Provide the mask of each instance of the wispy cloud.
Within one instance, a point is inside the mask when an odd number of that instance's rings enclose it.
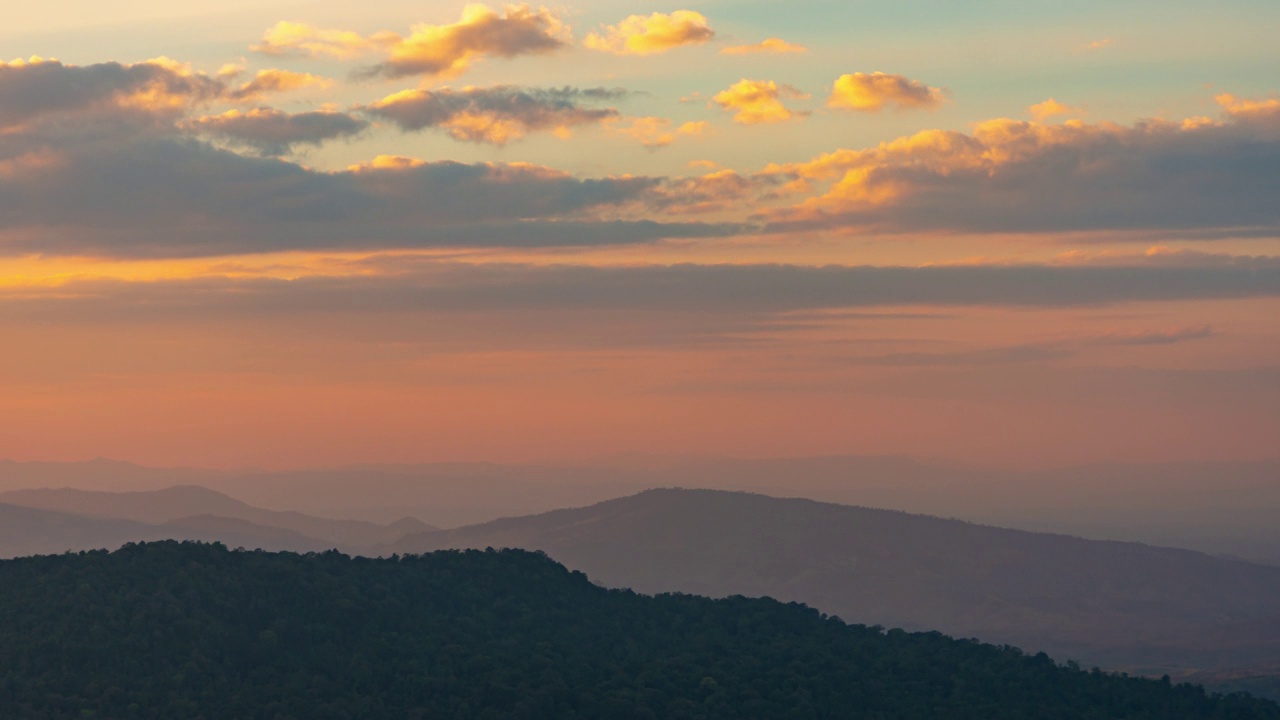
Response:
[[[758,43],[729,46],[722,49],[720,54],[731,55],[774,54],[800,54],[808,52],[808,48],[802,45],[791,43],[779,38],[768,38]]]

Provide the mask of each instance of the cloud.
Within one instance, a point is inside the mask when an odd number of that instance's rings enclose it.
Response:
[[[215,137],[253,148],[265,155],[279,156],[287,154],[300,145],[318,146],[328,140],[353,137],[368,128],[369,122],[344,113],[319,111],[291,114],[268,108],[258,108],[246,112],[231,110],[222,114],[191,119],[183,123],[184,127],[199,134]]]
[[[282,21],[266,31],[260,43],[251,47],[251,51],[274,56],[315,57],[325,57],[341,59],[354,59],[369,53],[390,48],[401,40],[400,36],[389,32],[383,32],[367,37],[351,31],[318,28],[302,23]]]
[[[1115,42],[1113,38],[1104,38],[1087,43],[1083,49],[1092,51],[1107,48],[1113,46]]]
[[[387,30],[367,36],[348,31],[316,28],[302,23],[282,22],[268,30],[263,39],[253,50],[270,55],[351,59],[374,54],[386,55],[387,60],[359,73],[365,77],[379,76],[393,78],[415,75],[434,77],[457,77],[474,62],[485,57],[507,58],[548,53],[567,46],[571,40],[569,28],[548,8],[532,8],[526,4],[506,6],[501,14],[482,4],[467,4],[458,22],[444,25],[420,24],[413,26],[408,37]]]
[[[676,127],[671,119],[656,117],[633,117],[628,119],[625,125],[621,120],[608,122],[606,126],[612,133],[638,141],[644,146],[651,149],[671,145],[679,136],[699,137],[707,133],[711,125],[704,121],[687,121]]]
[[[694,177],[673,179],[654,189],[655,199],[650,201],[657,207],[668,214],[697,214],[731,211],[758,189],[758,184],[754,179],[745,177],[730,169],[722,169]]]
[[[946,352],[900,352],[842,358],[844,363],[855,365],[898,367],[964,367],[1041,362],[1071,357],[1075,353],[1063,343],[1034,343],[1010,346]]]
[[[1230,117],[1242,120],[1273,121],[1280,120],[1280,97],[1274,96],[1263,99],[1255,99],[1241,98],[1229,93],[1223,93],[1215,96],[1215,100]]]
[[[1052,117],[1078,115],[1084,114],[1082,109],[1061,103],[1055,99],[1051,98],[1040,103],[1029,106],[1028,111],[1035,120],[1042,122]]]
[[[804,93],[788,85],[780,85],[773,81],[743,79],[712,97],[712,102],[724,109],[735,113],[733,120],[746,125],[783,122],[802,115],[787,108],[782,102],[782,98],[802,99],[807,97]]]
[[[466,87],[461,89],[409,90],[393,94],[365,108],[370,115],[392,121],[403,130],[414,131],[429,128],[442,128],[458,140],[504,145],[534,131],[566,131],[574,126],[595,123],[618,115],[616,108],[589,108],[586,104],[620,99],[626,91],[604,88],[581,89],[568,87],[544,89],[497,86],[488,88]]]
[[[226,90],[222,83],[164,58],[128,65],[113,62],[84,66],[67,65],[58,61],[35,58],[31,61],[0,62],[0,128],[15,128],[43,117],[53,115],[74,115],[81,119],[90,114],[133,115],[141,117],[153,115],[175,116],[194,104],[215,99]]]
[[[901,75],[887,74],[882,72],[864,73],[842,74],[834,83],[832,92],[827,101],[827,107],[868,112],[877,112],[888,106],[901,110],[908,109],[936,109],[946,100],[942,89],[930,87]]]
[[[179,316],[213,311],[251,316],[273,313],[303,314],[407,312],[550,311],[643,311],[771,317],[802,310],[911,306],[1055,308],[1141,302],[1267,297],[1280,297],[1280,266],[1259,270],[1248,265],[1202,268],[1130,267],[1119,268],[1057,267],[1043,265],[931,267],[748,265],[667,265],[600,267],[576,265],[469,264],[405,257],[374,258],[354,276],[304,276],[297,279],[208,278],[139,282],[74,280],[35,300],[28,289],[0,289],[7,317],[39,318],[41,313],[97,313],[110,318]],[[1132,344],[1150,337],[1160,342],[1206,336],[1203,327],[1155,333],[1134,333],[1017,347],[962,358],[914,358],[914,364],[944,364],[960,359],[969,364],[1041,359],[1076,345]],[[896,364],[913,363],[912,357],[897,357]]]
[[[1213,328],[1207,324],[1202,326],[1178,328],[1167,330],[1144,331],[1121,333],[1111,333],[1091,339],[1090,344],[1106,346],[1124,346],[1167,345],[1189,340],[1207,338],[1214,334]]]
[[[479,3],[465,6],[460,22],[447,25],[420,24],[413,27],[410,35],[391,46],[389,60],[367,70],[364,74],[395,78],[413,75],[424,75],[434,77],[455,77],[461,74],[475,61],[488,56],[506,58],[550,53],[567,46],[571,39],[569,29],[547,8],[532,9],[529,5],[507,5],[502,15]]]
[[[788,42],[779,38],[769,38],[757,44],[739,45],[726,47],[721,50],[721,54],[730,55],[765,54],[798,54],[808,52],[808,47]]]
[[[631,15],[617,25],[604,27],[601,32],[590,33],[584,40],[585,46],[592,49],[620,55],[645,55],[661,53],[681,46],[703,44],[712,39],[715,34],[702,14],[692,11],[680,10],[668,14],[656,12],[648,16]]]
[[[803,162],[770,166],[760,175],[790,182],[789,191],[815,193],[791,207],[760,213],[776,232],[839,227],[890,232],[937,230],[972,232],[1031,232],[1171,229],[1193,231],[1273,233],[1280,230],[1280,209],[1272,190],[1280,181],[1280,113],[1228,102],[1239,113],[1222,122],[1202,119],[1180,122],[1148,120],[1132,126],[1074,121],[1053,125],[999,118],[977,124],[971,133],[929,130],[861,150],[840,150]]]
[[[322,172],[279,160],[248,157],[177,136],[143,134],[111,136],[109,142],[58,136],[51,156],[43,156],[27,137],[20,145],[22,152],[9,151],[10,137],[0,138],[0,163],[24,162],[22,174],[0,172],[0,254],[81,254],[111,256],[197,256],[328,248],[539,247],[640,243],[676,237],[719,236],[744,231],[741,225],[656,222],[634,217],[663,179],[631,176],[581,179],[540,165],[404,161],[376,162],[337,172]]]
[[[276,69],[260,70],[253,79],[227,94],[228,99],[237,102],[252,102],[257,101],[268,95],[310,88],[326,88],[332,85],[332,80],[310,74]]]

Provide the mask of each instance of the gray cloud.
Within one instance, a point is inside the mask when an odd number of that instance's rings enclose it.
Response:
[[[1117,346],[1166,345],[1185,341],[1210,337],[1214,334],[1213,327],[1206,325],[1194,327],[1178,328],[1170,330],[1155,330],[1124,334],[1109,334],[1094,339],[1090,342],[1096,345]]]
[[[189,103],[213,99],[226,90],[222,83],[207,76],[183,72],[175,67],[154,61],[129,65],[113,62],[82,66],[66,65],[57,61],[0,63],[0,127],[12,128],[47,115],[101,111],[145,115],[150,113],[177,114]]]
[[[0,252],[145,256],[194,256],[314,248],[520,247],[646,242],[664,238],[725,235],[742,229],[731,225],[603,220],[592,213],[638,202],[661,180],[642,177],[583,179],[537,166],[397,161],[328,174],[277,160],[246,157],[191,140],[142,134],[99,138],[87,129],[88,137],[59,135],[48,139],[42,148],[52,156],[19,175],[0,173]],[[30,135],[11,147],[0,137],[0,161],[37,150]]]
[[[1275,188],[1280,186],[1280,117],[1280,112],[1228,118],[1222,122],[1186,123],[1150,121],[1129,128],[1110,124],[1049,126],[1006,120],[983,123],[972,135],[934,130],[863,151],[840,151],[813,161],[772,167],[765,174],[820,183],[835,181],[825,194],[787,209],[763,213],[773,232],[840,227],[896,232],[939,230],[969,232],[1016,232],[1193,229],[1274,233],[1280,231],[1280,205]]]
[[[233,111],[219,115],[191,119],[183,123],[183,127],[196,133],[226,140],[234,144],[250,147],[265,155],[278,156],[287,154],[300,145],[318,146],[328,140],[353,137],[369,127],[368,122],[345,113],[316,111],[291,114],[268,108],[259,108],[247,112]]]
[[[532,131],[549,130],[593,123],[618,115],[617,109],[588,107],[587,103],[616,100],[626,95],[625,90],[602,88],[522,88],[511,86],[409,91],[399,93],[364,108],[370,115],[392,121],[403,130],[411,131],[434,128],[446,129],[454,138],[465,141],[504,144]]]
[[[1280,296],[1280,266],[1242,264],[1232,267],[1084,267],[1012,266],[907,267],[740,265],[688,265],[633,267],[470,265],[400,257],[367,264],[375,274],[341,278],[312,277],[289,281],[262,279],[207,279],[143,283],[89,282],[72,284],[60,290],[67,308],[83,302],[85,310],[109,312],[104,297],[126,316],[132,311],[179,314],[210,309],[256,316],[276,312],[299,314],[342,312],[633,311],[753,315],[762,316],[801,310],[893,306],[1004,306],[1040,308],[1143,302]],[[43,297],[29,307],[32,312],[52,311],[61,301]],[[14,312],[24,303],[12,293],[0,296]],[[1189,338],[1201,331],[1180,333]]]

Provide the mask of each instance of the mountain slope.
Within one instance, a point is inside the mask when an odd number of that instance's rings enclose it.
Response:
[[[306,556],[228,551],[216,546],[166,543],[125,547],[118,552],[0,561],[0,717],[83,718],[429,718],[894,718],[898,720],[1226,719],[1278,720],[1280,706],[1243,697],[1208,696],[1195,687],[1078,671],[1012,650],[947,638],[937,633],[911,634],[848,625],[801,606],[738,598],[717,601],[687,596],[650,597],[603,589],[544,557],[521,552],[471,552],[376,560],[327,553]]]
[[[249,505],[224,494],[198,486],[176,486],[160,490],[117,493],[71,489],[27,489],[0,494],[0,502],[91,517],[120,519],[153,524],[175,523],[190,525],[184,518],[205,517],[204,526],[210,528],[208,517],[212,516],[277,528],[316,539],[348,551],[356,551],[395,540],[410,532],[432,529],[410,519],[388,526],[362,521],[319,518],[300,513],[265,510]]]
[[[904,513],[721,491],[657,490],[597,505],[412,536],[384,550],[403,553],[467,547],[514,547],[541,551],[611,587],[627,587],[643,592],[677,591],[719,596],[739,594],[802,602],[851,621],[912,629],[937,629],[949,634],[1009,644],[1110,667],[1179,672],[1200,668],[1232,668],[1268,665],[1280,649],[1280,569],[1221,559],[1189,551],[1001,529]]]

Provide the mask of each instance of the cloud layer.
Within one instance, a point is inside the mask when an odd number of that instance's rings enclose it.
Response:
[[[442,128],[459,140],[503,145],[534,131],[567,131],[574,126],[596,123],[618,115],[618,111],[610,107],[592,107],[588,105],[618,99],[625,96],[625,91],[603,88],[582,89],[569,87],[544,89],[498,86],[485,88],[468,87],[460,89],[414,90],[396,93],[365,108],[371,115],[392,121],[403,130],[414,131],[430,128]]]
[[[1182,122],[1151,120],[1132,126],[1071,121],[1056,126],[1001,118],[978,124],[972,134],[932,129],[863,150],[839,150],[805,162],[771,165],[761,176],[791,181],[790,190],[813,195],[788,208],[762,213],[780,229],[843,227],[899,232],[937,230],[980,232],[1035,232],[1164,229],[1280,229],[1280,208],[1271,189],[1280,184],[1280,113],[1262,105],[1242,105],[1224,121],[1201,119]]]

